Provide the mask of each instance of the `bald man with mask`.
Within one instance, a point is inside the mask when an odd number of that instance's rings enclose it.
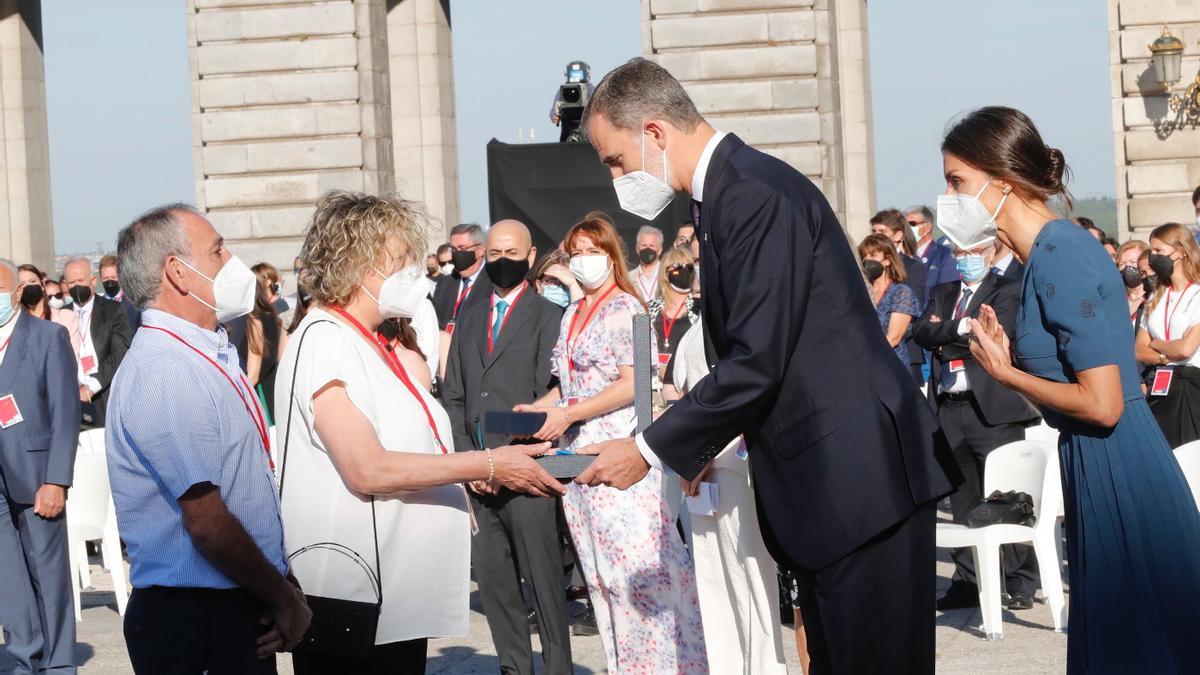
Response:
[[[450,346],[442,394],[454,431],[455,448],[473,450],[513,443],[514,438],[486,432],[482,425],[487,411],[510,411],[517,405],[536,401],[555,385],[551,372],[552,352],[560,331],[561,309],[539,295],[526,278],[537,253],[526,225],[514,220],[503,220],[490,227],[485,249],[484,272],[494,287],[487,302],[466,303],[460,310]],[[572,673],[560,550],[557,535],[556,500],[532,497],[502,489],[492,492],[486,484],[473,484],[471,497],[480,532],[472,541],[472,561],[502,673],[534,673],[527,615],[519,581],[524,577],[532,591],[542,647],[543,673]]]

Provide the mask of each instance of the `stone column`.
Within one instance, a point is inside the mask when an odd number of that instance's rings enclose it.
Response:
[[[1200,184],[1200,130],[1188,127],[1172,128],[1168,100],[1156,80],[1148,45],[1160,36],[1165,25],[1184,45],[1181,79],[1172,93],[1178,94],[1195,79],[1200,65],[1200,9],[1193,0],[1109,0],[1108,5],[1116,186],[1118,235],[1121,240],[1136,238],[1146,239],[1153,228],[1166,222],[1193,223],[1195,218],[1191,197],[1192,190]]]
[[[449,228],[458,223],[459,217],[456,123],[449,0],[388,0],[387,24],[391,85],[393,143],[395,150],[395,189],[404,197],[424,202],[432,218],[430,243],[433,247],[446,239]]]
[[[266,260],[288,273],[319,194],[334,188],[375,193],[390,192],[393,185],[385,0],[335,0],[319,3],[296,0],[187,0],[198,204],[239,255],[249,264]]]
[[[30,262],[49,272],[54,271],[54,249],[49,171],[49,161],[40,0],[0,0],[0,143],[0,257],[10,258],[19,264]]]
[[[661,64],[682,82],[703,115],[718,129],[733,132],[750,144],[785,161],[811,179],[826,194],[843,225],[855,239],[869,231],[866,221],[873,206],[873,172],[864,0],[643,0],[643,52]]]

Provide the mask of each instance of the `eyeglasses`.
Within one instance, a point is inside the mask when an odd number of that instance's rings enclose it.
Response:
[[[907,221],[909,225],[914,227],[918,227],[922,226],[926,224],[924,221],[913,221],[909,220],[911,221]]]

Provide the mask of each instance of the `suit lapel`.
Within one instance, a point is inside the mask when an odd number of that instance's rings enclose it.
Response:
[[[722,325],[725,312],[719,310],[713,298],[718,297],[716,284],[719,280],[721,272],[719,258],[712,240],[715,223],[712,217],[715,204],[719,197],[716,190],[733,152],[746,144],[734,134],[729,133],[719,142],[710,159],[705,176],[699,228],[701,235],[701,268],[708,271],[701,275],[701,295],[700,310],[707,363],[712,367],[720,358],[706,317],[713,317],[714,326]]]
[[[100,297],[96,296],[93,300],[93,307],[89,319],[89,335],[92,341],[95,354],[98,366],[100,361],[101,345],[102,326],[104,322],[101,315],[103,311],[103,303]]]
[[[995,285],[993,278],[993,274],[989,273],[984,279],[970,300],[967,309],[966,316],[977,316],[979,308],[983,303],[985,298],[991,293]]]
[[[30,331],[29,323],[32,319],[19,307],[15,310],[18,314],[13,320],[17,322],[13,330],[9,344],[5,353],[3,362],[0,366],[0,395],[11,393],[15,377],[26,358],[28,335]]]
[[[507,317],[503,323],[500,334],[491,352],[485,359],[485,368],[490,367],[500,355],[512,342],[515,336],[527,322],[527,314],[532,311],[531,299],[526,297],[532,290],[528,285],[509,309]],[[486,353],[486,342],[492,328],[490,324],[492,317],[490,310],[490,296],[487,300],[489,305],[488,324],[485,329],[484,348]]]

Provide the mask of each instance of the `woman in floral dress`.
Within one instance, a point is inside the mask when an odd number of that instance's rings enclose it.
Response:
[[[603,486],[591,487],[571,483],[562,503],[588,587],[611,673],[708,673],[708,668],[694,575],[689,557],[675,527],[676,516],[663,498],[663,474],[653,468],[643,480],[625,491]],[[585,297],[567,308],[554,354],[554,370],[561,384],[535,403],[516,410],[548,413],[546,423],[536,436],[542,440],[559,440],[559,447],[565,450],[632,435],[635,426],[632,316],[646,312],[629,279],[621,243],[614,228],[603,220],[585,219],[568,231],[564,247],[571,256],[571,270],[585,290]]]

